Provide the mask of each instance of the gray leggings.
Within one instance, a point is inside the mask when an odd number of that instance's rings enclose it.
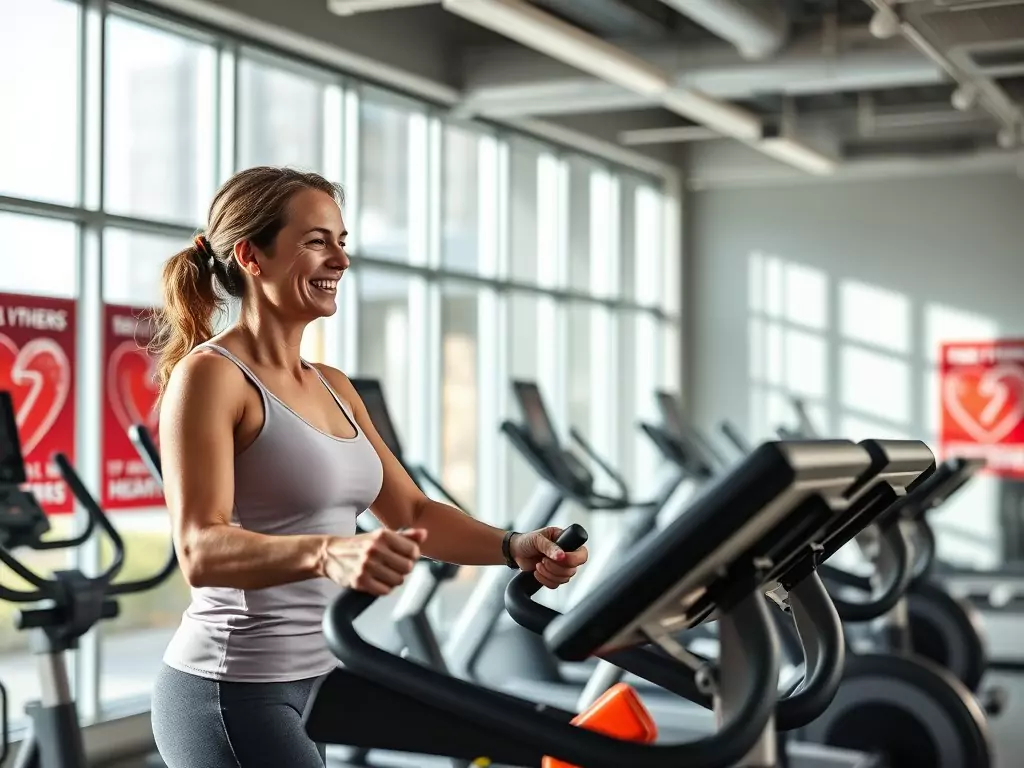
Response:
[[[164,665],[155,680],[152,703],[152,726],[157,748],[167,768],[298,768],[322,768],[325,764],[325,749],[307,737],[300,718],[316,678],[282,683],[219,682],[183,672]]]

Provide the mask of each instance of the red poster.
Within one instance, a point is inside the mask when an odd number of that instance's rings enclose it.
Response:
[[[984,342],[956,342],[942,345],[940,362],[941,409],[940,442],[943,455],[950,456],[978,457],[986,459],[988,471],[1005,477],[1024,478],[1024,340],[997,340]]]
[[[159,483],[151,475],[130,440],[128,430],[133,424],[144,424],[157,439],[158,413],[156,407],[158,389],[154,376],[154,361],[146,349],[152,334],[150,309],[106,304],[104,312],[104,377],[102,462],[103,466],[102,504],[105,509],[116,510],[163,506],[163,494]]]
[[[74,463],[76,415],[75,404],[75,300],[0,293],[0,388],[12,394],[30,489],[47,513],[68,513],[74,510],[74,500],[51,458],[55,453],[62,452]]]

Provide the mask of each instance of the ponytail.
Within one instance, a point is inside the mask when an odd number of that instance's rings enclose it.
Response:
[[[175,365],[200,344],[212,338],[214,313],[221,303],[213,284],[213,270],[197,245],[193,245],[172,256],[165,264],[162,273],[163,307],[155,313],[156,325],[150,348],[157,360],[156,378],[162,398]]]
[[[165,391],[174,367],[198,345],[212,338],[215,312],[223,307],[228,299],[243,299],[246,292],[246,282],[243,271],[232,255],[237,242],[248,241],[260,249],[268,250],[287,220],[289,202],[294,194],[305,189],[313,189],[331,195],[340,207],[344,199],[342,189],[316,173],[305,173],[286,168],[260,166],[235,173],[217,192],[211,205],[205,234],[198,235],[191,246],[179,252],[168,260],[162,271],[163,308],[154,313],[155,327],[149,349],[157,361],[156,377],[161,398]]]

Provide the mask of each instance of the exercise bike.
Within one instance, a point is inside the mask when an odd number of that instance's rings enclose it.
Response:
[[[164,566],[150,577],[133,581],[113,583],[125,562],[125,549],[120,535],[65,456],[57,453],[53,459],[64,481],[87,514],[86,528],[78,535],[63,540],[43,539],[50,529],[49,520],[33,496],[18,487],[26,481],[23,458],[17,432],[13,404],[10,394],[0,391],[0,462],[4,468],[0,490],[0,561],[32,588],[16,589],[0,585],[0,599],[33,606],[17,613],[16,628],[31,632],[31,648],[36,657],[39,670],[41,697],[25,707],[31,725],[14,763],[17,768],[88,768],[81,729],[67,669],[66,653],[77,648],[79,639],[103,620],[118,616],[117,597],[156,588],[174,573],[177,563],[172,543]],[[89,576],[77,569],[59,571],[48,577],[35,573],[13,553],[22,547],[38,550],[75,548],[85,543],[99,528],[113,545],[113,561],[100,575]]]

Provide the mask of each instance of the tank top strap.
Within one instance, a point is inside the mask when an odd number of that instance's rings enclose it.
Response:
[[[302,358],[300,358],[301,363],[315,372],[322,383],[334,399],[337,404],[355,425],[354,415],[349,407],[345,404],[343,400],[317,366]],[[357,432],[359,431],[358,425],[356,426]]]
[[[214,351],[234,363],[251,382],[259,389],[265,400],[268,393],[265,386],[249,367],[236,356],[228,350],[218,345],[211,342],[206,342],[197,346],[192,352],[201,349],[209,349]]]

